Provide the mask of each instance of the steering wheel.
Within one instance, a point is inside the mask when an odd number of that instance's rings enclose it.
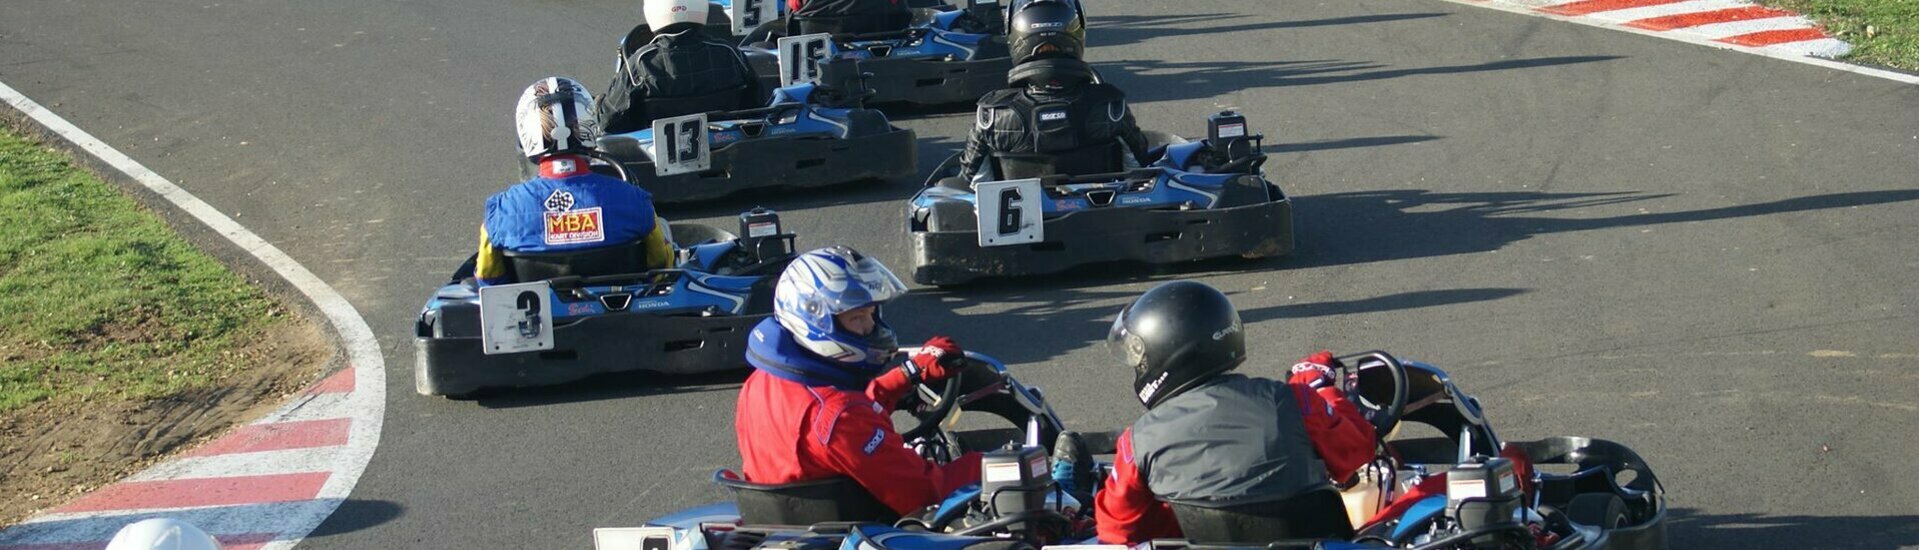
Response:
[[[1384,440],[1401,419],[1408,401],[1410,381],[1407,370],[1399,360],[1387,353],[1377,350],[1338,358],[1339,367],[1345,371],[1341,377],[1341,389],[1349,396],[1359,396],[1358,404],[1375,428],[1377,438]],[[1359,374],[1362,369],[1382,367],[1387,369],[1392,381],[1392,395],[1382,404],[1373,401],[1373,397],[1362,393],[1359,381]]]
[[[939,432],[941,423],[958,404],[960,391],[963,386],[963,369],[952,369],[941,390],[937,401],[926,405],[918,393],[911,394],[909,398],[919,400],[928,408],[912,412],[917,421],[916,425],[900,434],[904,440],[908,442],[926,438]],[[949,446],[957,443],[948,441]]]

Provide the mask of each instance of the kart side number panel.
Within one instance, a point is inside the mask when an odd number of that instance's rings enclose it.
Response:
[[[483,287],[479,289],[483,353],[489,355],[548,350],[554,347],[553,327],[552,292],[549,283],[537,282]]]
[[[654,140],[652,144],[654,151],[653,157],[656,175],[661,177],[706,171],[711,167],[712,153],[708,133],[708,123],[705,113],[654,120],[652,128]]]
[[[797,83],[820,83],[823,78],[822,62],[832,55],[831,34],[817,33],[801,36],[783,37],[778,40],[778,62],[780,70],[780,87],[792,86]]]
[[[975,185],[977,199],[975,203],[979,237],[978,244],[982,247],[989,247],[1042,242],[1044,238],[1043,209],[1043,190],[1039,179],[984,182]]]

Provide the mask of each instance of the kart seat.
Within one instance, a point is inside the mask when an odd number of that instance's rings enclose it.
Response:
[[[1256,544],[1262,546],[1275,541],[1307,539],[1351,539],[1355,532],[1347,517],[1345,505],[1339,493],[1329,485],[1288,499],[1220,507],[1209,507],[1175,502],[1171,505],[1183,533],[1194,543],[1227,544]]]
[[[648,271],[645,259],[646,246],[643,240],[606,247],[560,252],[531,252],[505,251],[504,255],[508,258],[514,280],[526,282],[552,279],[567,276],[589,277],[641,273]]]
[[[993,153],[993,160],[1002,179],[1007,180],[1027,179],[1059,174],[1072,175],[1098,174],[1122,171],[1124,154],[1121,143],[1115,142],[1105,146],[1090,146],[1055,154],[1025,153]]]
[[[774,485],[752,483],[728,469],[719,469],[714,474],[713,482],[732,491],[744,525],[810,525],[827,522],[881,522],[890,523],[899,519],[899,515],[850,478],[844,476]]]

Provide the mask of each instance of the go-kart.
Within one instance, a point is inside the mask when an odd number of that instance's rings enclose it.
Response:
[[[857,106],[862,95],[806,83],[775,89],[767,106],[751,109],[705,113],[655,120],[652,128],[600,137],[600,149],[627,169],[635,183],[649,191],[657,204],[713,199],[747,189],[778,186],[817,187],[863,181],[893,181],[910,177],[917,170],[915,132],[892,125],[882,112]]]
[[[1529,442],[1500,441],[1487,423],[1477,400],[1459,390],[1442,370],[1378,351],[1343,358],[1339,378],[1381,435],[1376,461],[1343,487],[1328,487],[1308,494],[1328,497],[1339,536],[1303,538],[1274,527],[1283,524],[1263,517],[1257,504],[1215,508],[1174,503],[1173,510],[1186,538],[1150,541],[1154,548],[1535,548],[1568,549],[1665,547],[1664,489],[1643,459],[1623,445],[1593,438],[1558,437]],[[697,507],[650,521],[644,527],[595,529],[596,549],[679,550],[734,548],[838,548],[842,550],[943,550],[961,548],[1025,549],[1053,545],[1093,545],[1087,508],[1052,484],[1039,447],[1053,417],[1035,392],[1023,389],[996,363],[987,363],[1007,381],[988,391],[974,389],[966,379],[944,387],[939,400],[914,410],[921,423],[915,444],[950,452],[977,443],[940,432],[952,411],[977,408],[977,395],[1012,396],[1019,406],[995,406],[1016,423],[1023,411],[1029,419],[1025,446],[989,454],[985,464],[1011,467],[985,471],[983,485],[961,489],[936,506],[901,518],[844,478],[774,486],[752,484],[723,470],[715,474],[715,482],[733,491],[735,502]],[[1435,438],[1392,437],[1403,426],[1421,425],[1447,435]],[[1437,495],[1409,492],[1424,481],[1445,489]],[[979,441],[992,446],[1005,437]]]
[[[920,284],[954,285],[989,276],[1021,276],[1053,273],[1088,264],[1121,261],[1161,264],[1230,256],[1253,258],[1284,255],[1293,251],[1292,203],[1279,186],[1267,179],[1261,168],[1267,157],[1258,150],[1263,136],[1247,134],[1244,117],[1227,111],[1210,117],[1208,137],[1195,143],[1160,132],[1146,132],[1154,151],[1164,151],[1146,166],[1121,172],[1073,174],[1053,165],[1047,156],[1000,154],[991,160],[1001,181],[973,182],[961,181],[957,154],[943,162],[905,209],[913,257],[912,279]]]
[[[1005,87],[1011,60],[1003,29],[1003,11],[995,0],[973,0],[964,8],[948,6],[912,9],[913,19],[898,30],[868,33],[835,33],[800,35],[801,25],[788,16],[764,21],[743,35],[741,48],[766,86],[790,84],[793,75],[781,75],[793,65],[781,66],[782,55],[799,55],[817,61],[818,81],[835,88],[856,89],[869,86],[875,94],[868,100],[877,103],[905,103],[921,105],[971,104],[990,91]],[[772,0],[738,0],[732,6],[759,6]],[[748,11],[765,11],[758,7],[750,7]]]
[[[680,245],[676,268],[646,270],[639,244],[560,253],[506,253],[516,280],[532,282],[481,287],[473,280],[475,259],[470,258],[428,299],[416,323],[415,390],[424,395],[465,397],[485,388],[551,385],[578,380],[594,374],[629,371],[688,374],[743,368],[746,339],[752,327],[770,314],[774,281],[793,256],[795,235],[781,231],[776,213],[759,208],[741,215],[741,236],[709,226],[672,224],[672,239]]]

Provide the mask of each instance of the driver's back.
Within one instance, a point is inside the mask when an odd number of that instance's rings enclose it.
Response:
[[[1083,175],[1125,171],[1129,154],[1137,156],[1145,151],[1144,136],[1137,127],[1120,90],[1105,83],[1086,83],[1069,92],[1043,93],[1020,88],[1003,89],[988,94],[979,101],[974,135],[962,164],[970,168],[989,162],[997,179],[1020,179],[1060,174]]]
[[[688,26],[660,34],[627,57],[608,92],[602,96],[599,111],[607,133],[625,133],[649,128],[653,120],[716,111],[730,111],[760,106],[761,94],[756,74],[737,47],[710,37],[698,26]]]
[[[665,246],[662,224],[657,218],[647,191],[615,178],[582,169],[557,177],[547,173],[497,193],[488,199],[475,275],[482,286],[541,279],[542,273],[517,274],[512,256],[542,256],[555,257],[607,249],[639,252],[643,265],[662,268],[672,253]],[[572,275],[612,275],[621,273],[567,272]],[[627,266],[611,266],[604,269],[632,272]]]

